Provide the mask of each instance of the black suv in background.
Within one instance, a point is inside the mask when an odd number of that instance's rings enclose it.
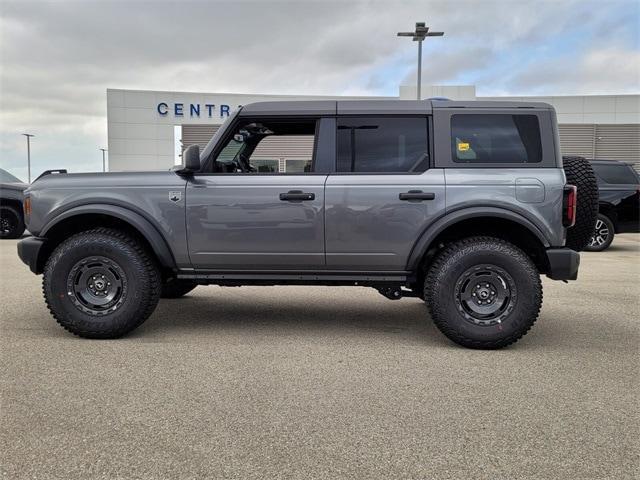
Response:
[[[0,239],[15,239],[21,237],[25,230],[23,210],[23,191],[29,186],[5,170],[0,168]]]
[[[585,250],[592,251],[603,251],[611,245],[615,233],[636,233],[640,231],[640,179],[637,172],[628,164],[613,160],[593,160],[591,163],[595,172],[599,191],[599,211],[594,235]]]

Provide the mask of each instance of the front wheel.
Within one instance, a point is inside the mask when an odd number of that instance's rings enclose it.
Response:
[[[118,230],[102,228],[76,234],[59,245],[47,261],[43,277],[43,291],[48,308],[58,323],[68,331],[85,338],[116,338],[126,334],[140,325],[149,317],[157,305],[160,293],[160,275],[154,260],[136,239]]]
[[[599,213],[596,220],[595,229],[594,233],[585,249],[587,251],[598,252],[606,250],[611,244],[614,238],[614,226],[612,221],[606,216]]]
[[[450,244],[438,255],[429,269],[424,286],[425,298],[433,320],[439,330],[451,340],[465,347],[481,349],[495,349],[504,347],[515,342],[527,333],[537,319],[542,303],[542,287],[538,271],[529,257],[517,247],[503,240],[489,237],[472,237]]]

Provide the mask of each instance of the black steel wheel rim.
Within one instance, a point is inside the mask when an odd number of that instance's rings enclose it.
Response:
[[[470,268],[461,274],[456,283],[454,295],[456,307],[461,315],[468,321],[476,325],[487,326],[503,323],[514,309],[517,299],[517,291],[514,279],[502,268],[489,264],[482,264]]]
[[[12,233],[17,227],[18,222],[14,215],[10,213],[2,212],[0,215],[0,233],[7,235]]]
[[[589,245],[592,247],[598,247],[604,245],[607,241],[609,237],[610,232],[608,227],[606,223],[600,219],[596,219],[595,231]]]
[[[95,316],[101,316],[116,311],[122,306],[127,294],[127,280],[124,270],[114,261],[104,256],[92,256],[78,261],[69,272],[67,283],[67,292],[74,306],[84,313]]]

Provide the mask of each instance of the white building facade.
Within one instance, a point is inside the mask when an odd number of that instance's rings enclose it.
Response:
[[[416,86],[401,86],[398,97],[258,95],[107,89],[107,106],[109,171],[156,170],[167,170],[178,161],[181,150],[194,142],[203,146],[217,129],[238,106],[259,101],[353,99],[415,99]],[[458,100],[516,100],[545,102],[554,106],[557,112],[563,153],[580,155],[590,158],[616,159],[628,162],[640,169],[640,95],[547,96],[543,97],[477,97],[475,86],[422,86],[422,98],[442,97]],[[288,158],[278,158],[284,166]],[[292,151],[292,159],[297,154]]]

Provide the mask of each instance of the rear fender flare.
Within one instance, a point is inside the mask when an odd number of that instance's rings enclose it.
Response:
[[[490,207],[471,207],[455,211],[445,215],[429,226],[421,235],[414,245],[408,259],[407,266],[407,270],[413,271],[416,270],[421,260],[430,247],[434,239],[447,228],[455,224],[468,219],[485,217],[498,218],[509,220],[519,224],[528,229],[541,243],[546,249],[551,245],[542,232],[536,225],[526,218],[519,214],[502,208]]]

